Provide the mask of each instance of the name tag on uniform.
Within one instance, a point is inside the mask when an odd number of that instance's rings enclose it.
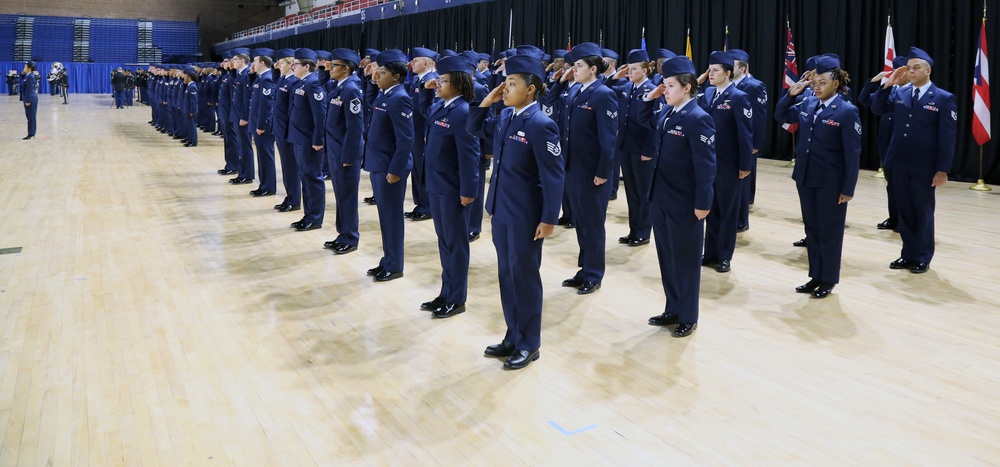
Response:
[[[826,119],[821,122],[822,123],[829,126],[839,127],[840,123],[830,119]]]
[[[436,120],[435,119],[434,124],[440,127],[448,129],[450,126],[446,119],[444,120]]]
[[[253,86],[254,89],[258,89],[259,88],[259,84],[256,84],[256,82]]]
[[[295,90],[295,94],[298,95],[304,96],[305,94],[305,93],[304,89],[300,88]]]

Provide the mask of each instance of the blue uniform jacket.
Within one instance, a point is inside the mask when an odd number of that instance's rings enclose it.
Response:
[[[650,157],[654,150],[653,140],[650,136],[651,129],[639,123],[642,108],[643,96],[657,87],[651,81],[647,80],[639,85],[636,85],[630,81],[624,84],[612,87],[618,98],[618,128],[616,149],[631,154],[638,154]]]
[[[233,106],[230,112],[230,122],[237,123],[242,120],[249,121],[250,100],[251,94],[249,66],[241,72],[237,72],[235,79],[232,84],[233,102]]]
[[[763,147],[765,136],[767,120],[767,105],[768,97],[764,83],[747,74],[736,87],[738,90],[742,91],[748,95],[753,113],[752,123],[753,137],[752,145],[754,149],[759,150]]]
[[[887,113],[880,116],[878,135],[878,144],[880,157],[884,159],[892,133],[893,125],[893,113]],[[872,82],[868,81],[859,92],[857,101],[861,105],[871,107],[876,93],[881,86],[880,82]],[[893,85],[893,90],[897,89],[899,85]]]
[[[182,108],[185,113],[192,114],[192,113],[197,115],[199,107],[198,103],[199,103],[198,95],[199,95],[197,83],[193,82],[185,84],[184,99],[184,104]]]
[[[581,91],[582,84],[574,84],[567,93],[561,93],[567,83],[558,83],[551,93],[555,98],[545,97],[555,107],[562,103],[561,113],[562,147],[567,149],[566,171],[589,177],[594,176],[604,179],[610,179],[612,175],[618,125],[618,101],[614,92],[597,80]]]
[[[404,85],[400,84],[377,96],[372,105],[372,114],[366,137],[364,169],[373,173],[389,173],[405,179],[412,169],[413,159],[411,151],[414,134],[412,102]]]
[[[715,129],[713,119],[700,107],[695,99],[691,99],[677,112],[670,113],[673,107],[666,105],[658,112],[653,112],[655,101],[643,102],[642,123],[654,129],[652,135],[655,147],[655,167],[649,198],[673,211],[693,213],[694,209],[710,211],[714,196],[714,181],[716,173]]]
[[[319,84],[315,71],[296,82],[290,89],[292,95],[290,100],[288,134],[288,141],[294,144],[304,146],[323,146],[325,134],[325,119],[327,103],[324,90]]]
[[[562,154],[557,124],[544,114],[538,105],[532,105],[516,117],[512,107],[507,107],[497,116],[489,118],[489,109],[477,107],[470,109],[468,124],[469,132],[481,138],[492,138],[494,142],[494,167],[485,206],[496,222],[509,225],[536,225],[540,222],[553,225],[557,223],[562,202],[565,160]]]
[[[798,183],[809,188],[840,187],[840,194],[854,197],[860,162],[862,128],[858,110],[854,105],[844,100],[841,95],[837,95],[829,106],[816,115],[816,110],[821,103],[818,97],[812,96],[806,98],[796,105],[786,93],[778,102],[775,113],[776,120],[782,123],[799,123],[799,134],[796,152],[796,162],[792,177]]]
[[[878,115],[893,114],[894,127],[883,165],[886,169],[890,169],[913,175],[929,175],[933,176],[934,172],[950,172],[954,157],[956,138],[957,112],[956,102],[952,94],[935,86],[932,82],[926,92],[921,95],[915,108],[911,107],[913,86],[908,84],[899,88],[894,92],[891,88],[882,88],[875,94],[872,104],[872,111]]]
[[[722,174],[728,178],[738,178],[738,171],[751,171],[753,167],[753,157],[752,148],[753,133],[752,124],[754,115],[748,95],[740,90],[733,84],[722,91],[722,95],[715,99],[715,94],[718,90],[714,86],[707,88],[704,94],[699,97],[699,104],[713,119],[715,126],[715,147],[717,158],[717,173]]]
[[[426,116],[428,124],[423,135],[426,143],[424,164],[425,168],[426,189],[428,193],[451,194],[474,199],[478,192],[480,146],[478,138],[470,133],[467,128],[469,105],[463,98],[459,97],[446,106],[443,99],[433,99],[426,95],[421,95],[421,99],[418,103],[418,111]]]
[[[232,81],[233,77],[229,71],[223,70],[222,74],[220,75],[218,101],[219,105],[223,110],[227,117],[229,117],[232,106]]]
[[[288,141],[288,128],[291,97],[298,79],[294,74],[279,77],[275,85],[275,93],[274,108],[272,124],[272,132],[277,138]]]
[[[272,128],[272,123],[274,103],[274,81],[272,75],[272,70],[267,70],[258,75],[252,86],[252,92],[250,101],[249,124],[254,130],[262,130],[269,134]]]
[[[333,155],[332,162],[337,165],[348,164],[354,165],[361,164],[364,153],[364,135],[365,131],[364,116],[364,106],[360,86],[360,80],[352,74],[341,83],[335,80],[330,80],[327,85],[329,104],[327,109],[326,134],[326,141]]]
[[[34,73],[28,73],[23,78],[23,82],[21,86],[21,91],[22,101],[25,103],[29,103],[36,106],[38,102],[37,85],[37,78]]]

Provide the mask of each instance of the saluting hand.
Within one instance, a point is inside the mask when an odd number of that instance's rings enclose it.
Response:
[[[558,80],[561,82],[571,81],[575,81],[575,68],[571,67],[571,68],[565,70],[560,79]]]
[[[874,76],[870,81],[872,83],[878,82],[883,78],[891,74],[893,72],[887,71],[883,71]]]
[[[501,100],[502,98],[503,92],[506,86],[506,82],[502,82],[502,83],[493,89],[483,100],[480,104],[479,108],[489,108],[493,104]]]
[[[554,229],[554,224],[539,223],[536,229],[534,239],[535,241],[549,237],[553,233]]]
[[[703,84],[708,77],[710,70],[711,69],[706,69],[706,71],[697,78],[697,82],[699,85]]]
[[[430,79],[425,82],[424,87],[426,89],[435,89],[437,86],[437,79]]]
[[[897,84],[903,85],[907,80],[906,75],[908,71],[908,67],[900,67],[892,72],[889,78],[883,86],[883,88],[889,88]]]
[[[374,63],[370,63],[364,68],[364,72],[365,76],[372,76],[377,68],[377,63],[372,62]]]
[[[663,95],[665,91],[665,84],[661,84],[655,88],[646,95],[646,98],[653,100],[657,99]]]
[[[615,79],[621,79],[627,75],[628,71],[628,65],[621,65],[623,66],[619,67],[617,71],[613,77]]]
[[[359,65],[360,69],[366,69],[370,63],[372,63],[370,58],[366,58],[362,59]]]
[[[788,92],[788,95],[793,97],[801,94],[809,84],[810,80],[809,77],[803,77],[790,88]]]
[[[694,212],[695,215],[698,220],[703,220],[706,218],[710,211],[708,210],[703,210],[695,209]]]

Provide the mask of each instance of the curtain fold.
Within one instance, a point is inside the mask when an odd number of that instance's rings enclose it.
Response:
[[[69,76],[69,93],[111,93],[112,89],[110,82],[111,71],[125,64],[107,63],[84,63],[62,62]],[[51,87],[47,79],[52,62],[36,62],[39,78],[39,94],[50,94]],[[15,70],[20,74],[24,67],[24,62],[0,62],[0,69],[5,76],[10,70]],[[136,66],[128,67],[134,70]]]

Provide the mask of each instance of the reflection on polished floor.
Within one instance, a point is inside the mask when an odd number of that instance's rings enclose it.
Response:
[[[576,234],[561,227],[545,245],[543,268],[546,296],[541,359],[523,371],[507,372],[481,352],[504,335],[489,226],[473,248],[468,313],[435,321],[417,307],[437,295],[440,273],[432,222],[406,222],[406,277],[389,283],[374,283],[364,274],[382,256],[375,207],[361,206],[362,243],[358,252],[336,257],[321,245],[334,237],[332,192],[323,230],[297,233],[287,227],[302,214],[273,211],[281,197],[252,198],[246,193],[257,185],[232,186],[214,172],[222,166],[222,141],[202,133],[199,147],[185,148],[150,128],[148,107],[109,110],[107,96],[79,95],[67,107],[41,95],[37,140],[21,141],[25,126],[20,104],[13,98],[0,104],[3,149],[0,158],[0,248],[23,247],[22,252],[0,255],[0,465],[324,465],[347,464],[443,465],[886,464],[978,465],[1000,460],[1000,300],[996,292],[1000,277],[1000,196],[966,190],[967,183],[952,182],[938,192],[937,258],[924,276],[887,269],[898,254],[899,236],[873,227],[884,218],[884,182],[864,172],[849,212],[842,282],[828,299],[816,300],[792,291],[807,279],[805,251],[790,244],[803,236],[795,191],[783,162],[761,161],[751,229],[740,236],[731,274],[703,269],[700,329],[681,340],[645,322],[664,308],[654,246],[630,248],[615,241],[628,232],[624,192],[608,211],[608,274],[600,292],[582,297],[558,284],[576,270]],[[367,178],[362,179],[362,196],[371,194]]]

